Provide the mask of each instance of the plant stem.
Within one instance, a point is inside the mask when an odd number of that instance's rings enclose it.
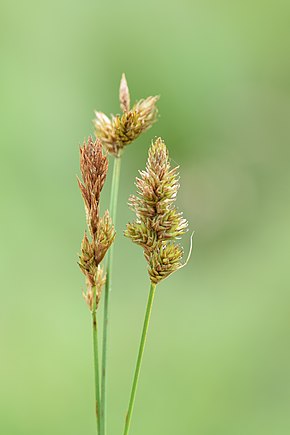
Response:
[[[113,257],[113,252],[114,244],[112,244],[108,253],[108,260],[106,272],[106,279],[104,301],[103,333],[102,354],[102,372],[101,395],[101,435],[106,435],[106,401],[107,379],[107,353],[108,331],[109,309],[109,295],[111,290]],[[113,223],[116,227],[117,202],[119,185],[121,161],[121,157],[119,156],[114,158],[114,165],[112,178],[110,202],[110,212]]]
[[[127,435],[129,432],[130,425],[134,404],[139,377],[143,354],[147,335],[148,328],[152,307],[155,292],[156,284],[151,283],[150,291],[148,299],[143,327],[139,349],[136,366],[133,381],[128,409],[125,422],[124,435]]]
[[[99,435],[100,435],[100,420],[99,416],[100,406],[100,389],[99,368],[98,345],[98,332],[97,327],[96,308],[96,287],[94,287],[93,290],[93,299],[92,316],[93,338],[94,361],[95,383],[95,407],[97,427],[97,431]]]

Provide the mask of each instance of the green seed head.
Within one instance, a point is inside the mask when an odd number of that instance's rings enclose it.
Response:
[[[188,230],[188,223],[181,212],[179,212],[174,204],[179,187],[179,183],[178,168],[171,169],[168,152],[165,144],[160,137],[150,147],[145,171],[140,171],[140,178],[136,178],[137,196],[132,195],[129,199],[129,205],[136,215],[136,220],[132,223],[127,224],[125,235],[133,241],[143,247],[145,257],[148,263],[148,270],[151,281],[156,284],[181,267],[181,263],[183,252],[182,248],[175,242]]]
[[[159,98],[158,96],[150,97],[138,101],[130,110],[130,95],[125,75],[123,74],[121,80],[119,98],[121,107],[123,114],[112,116],[111,119],[102,112],[95,112],[94,126],[96,136],[101,139],[107,151],[111,154],[117,157],[119,156],[124,147],[131,143],[141,135],[141,133],[149,129],[157,119],[157,109],[156,104]]]

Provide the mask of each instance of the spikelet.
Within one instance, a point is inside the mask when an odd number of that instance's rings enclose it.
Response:
[[[106,281],[106,278],[103,272],[103,269],[99,266],[98,266],[95,277],[95,284],[94,284],[96,288],[96,308],[98,307],[101,297],[102,290],[104,285]],[[86,292],[83,292],[83,297],[85,300],[88,306],[91,311],[93,310],[93,287],[87,283],[87,288]]]
[[[81,253],[79,256],[79,260],[78,264],[79,264],[81,270],[86,277],[88,285],[93,288],[96,284],[96,279],[97,265],[95,259],[95,245],[93,241],[91,244],[85,232],[82,242],[81,247]]]
[[[138,196],[132,195],[129,199],[129,205],[136,215],[136,220],[132,223],[127,224],[125,235],[143,248],[145,257],[148,263],[148,271],[152,283],[156,284],[180,268],[182,265],[183,248],[175,241],[179,238],[188,230],[188,222],[177,209],[174,204],[179,187],[178,167],[171,169],[169,159],[168,151],[165,144],[160,137],[150,147],[145,171],[140,171],[140,178],[136,179],[137,192]]]
[[[100,196],[106,177],[108,169],[108,160],[102,151],[102,142],[98,139],[94,142],[90,136],[80,149],[80,165],[83,181],[78,180],[79,187],[83,198],[86,211],[87,223],[91,237],[91,242],[85,232],[81,247],[81,252],[78,263],[86,278],[87,292],[83,294],[91,310],[93,306],[93,288],[96,287],[96,305],[97,307],[101,296],[101,292],[105,279],[100,264],[109,248],[113,242],[115,235],[115,231],[108,211],[105,212],[104,216],[100,218],[99,211]]]
[[[140,136],[141,133],[149,129],[157,119],[157,110],[156,103],[160,97],[156,96],[139,100],[130,110],[130,96],[125,74],[123,74],[121,79],[119,96],[120,106],[123,113],[122,115],[112,115],[111,119],[102,112],[95,112],[94,126],[96,136],[100,138],[105,147],[109,153],[117,157],[118,157],[125,146],[131,143]]]
[[[119,93],[120,106],[122,111],[124,112],[128,112],[130,109],[130,95],[125,74],[123,72],[121,79]]]

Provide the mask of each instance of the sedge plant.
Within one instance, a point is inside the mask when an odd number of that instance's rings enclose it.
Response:
[[[131,109],[130,102],[130,95],[125,74],[123,74],[120,82],[119,97],[120,107],[122,111],[122,115],[112,115],[111,118],[101,112],[95,112],[94,126],[96,136],[101,140],[106,151],[113,156],[114,160],[109,209],[114,223],[116,226],[117,216],[117,207],[122,154],[126,146],[136,140],[140,135],[151,127],[157,118],[157,109],[156,104],[159,98],[158,96],[151,96],[136,102]],[[112,282],[113,252],[113,245],[108,254],[104,300],[103,333],[102,351],[101,386],[101,435],[106,435],[106,410],[107,388],[107,354],[108,336],[109,314],[109,300]]]
[[[97,310],[101,297],[102,289],[105,282],[105,277],[102,269],[100,265],[106,253],[113,242],[115,235],[114,227],[108,211],[106,211],[103,217],[100,217],[100,194],[105,182],[108,169],[108,160],[102,151],[102,144],[98,138],[95,142],[90,136],[80,149],[80,165],[82,177],[82,181],[78,179],[78,182],[84,202],[85,207],[87,224],[90,235],[90,241],[85,231],[81,246],[81,252],[79,256],[79,266],[86,279],[86,290],[83,294],[84,298],[87,303],[92,315],[93,341],[94,358],[95,380],[95,405],[98,433],[101,434],[100,406],[101,401],[100,392],[99,360],[98,343],[97,316]]]
[[[122,115],[116,115],[109,118],[102,112],[96,112],[96,117],[94,121],[96,141],[89,137],[80,148],[80,165],[82,180],[78,179],[79,187],[84,201],[88,231],[84,235],[78,262],[81,270],[85,276],[86,288],[83,295],[91,313],[92,319],[95,383],[95,408],[98,435],[106,435],[107,360],[108,327],[109,315],[109,297],[111,286],[114,241],[120,173],[121,157],[125,147],[150,128],[157,118],[156,104],[158,97],[149,97],[136,103],[130,109],[130,94],[124,73],[121,80],[119,98]],[[128,223],[124,235],[143,248],[150,280],[150,287],[144,321],[123,434],[128,435],[130,427],[141,366],[153,303],[156,287],[162,281],[187,263],[182,262],[183,250],[178,241],[188,228],[188,222],[177,208],[175,203],[179,185],[178,167],[171,168],[168,150],[163,140],[159,138],[150,145],[146,169],[140,172],[140,177],[136,178],[137,194],[129,197],[129,205],[137,217],[132,223]],[[114,157],[114,161],[109,209],[100,217],[100,195],[105,182],[108,170],[108,162],[107,153]],[[100,304],[103,286],[105,288],[104,297],[102,356],[101,368],[99,355],[97,311]],[[105,272],[101,264],[108,251],[108,258]]]
[[[188,230],[188,222],[178,210],[175,205],[176,197],[179,187],[178,167],[171,169],[168,151],[163,139],[159,138],[150,146],[146,169],[140,172],[140,178],[136,178],[137,196],[133,195],[129,198],[129,205],[136,215],[135,222],[127,224],[125,235],[143,248],[145,258],[147,262],[150,281],[150,288],[135,370],[133,380],[128,409],[125,422],[124,435],[128,435],[131,421],[144,350],[152,308],[156,287],[160,282],[185,265],[182,263],[183,249],[177,241]]]

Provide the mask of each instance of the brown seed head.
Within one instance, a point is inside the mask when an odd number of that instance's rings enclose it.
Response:
[[[108,169],[108,160],[102,151],[102,145],[99,139],[94,142],[90,136],[80,149],[80,164],[83,182],[78,179],[78,183],[82,194],[85,206],[88,226],[91,236],[91,242],[85,232],[81,247],[81,253],[79,256],[79,265],[86,278],[87,288],[87,292],[83,295],[91,310],[97,307],[100,299],[102,287],[105,279],[101,270],[100,264],[109,248],[113,242],[115,235],[115,231],[108,211],[105,212],[104,216],[100,218],[99,204],[101,191],[105,181]],[[93,297],[95,291],[96,293],[96,305],[93,304]]]
[[[100,140],[98,139],[94,142],[90,136],[87,143],[85,141],[82,147],[80,147],[80,166],[83,180],[83,184],[78,178],[78,183],[84,200],[87,217],[87,222],[93,238],[98,230],[99,212],[99,208],[100,194],[105,181],[108,169],[108,159],[102,152],[102,145]]]

